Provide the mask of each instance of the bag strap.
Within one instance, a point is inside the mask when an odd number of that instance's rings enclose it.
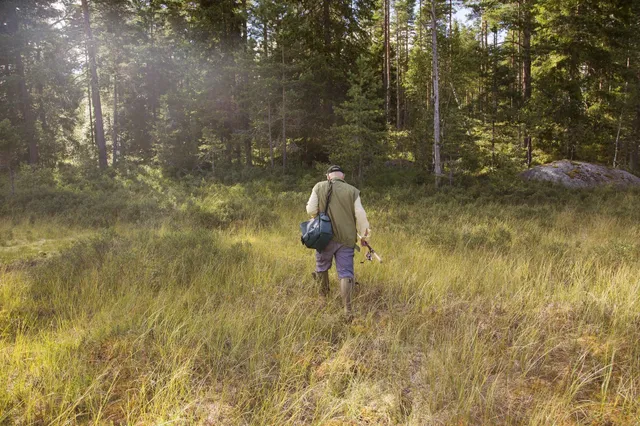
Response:
[[[332,193],[332,181],[329,181],[329,188],[327,196],[327,200],[325,206],[324,212],[322,213],[327,213],[331,197]]]

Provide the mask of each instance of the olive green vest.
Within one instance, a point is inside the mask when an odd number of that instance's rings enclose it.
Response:
[[[359,190],[340,179],[332,179],[332,193],[327,214],[331,218],[333,230],[333,236],[332,240],[350,247],[356,247],[357,237],[355,213],[355,202],[359,195]],[[319,211],[324,211],[327,199],[327,195],[329,188],[329,181],[325,181],[317,183],[313,190],[317,194],[319,202]]]

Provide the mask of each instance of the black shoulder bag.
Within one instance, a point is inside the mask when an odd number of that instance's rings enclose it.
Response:
[[[315,249],[320,252],[329,244],[333,236],[332,225],[330,217],[326,214],[327,213],[332,193],[332,183],[330,180],[325,209],[325,211],[319,213],[317,216],[310,220],[300,224],[301,234],[301,242],[308,248]]]

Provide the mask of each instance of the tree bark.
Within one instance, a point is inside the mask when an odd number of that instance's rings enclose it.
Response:
[[[453,7],[452,0],[449,0],[449,8],[448,12],[449,22],[449,28],[448,37],[451,38],[452,38],[453,32],[452,21],[452,17]],[[452,46],[452,44],[450,44],[450,49]]]
[[[113,93],[113,121],[112,130],[113,148],[113,152],[112,165],[115,166],[118,160],[119,153],[118,134],[118,102],[117,79],[117,69],[114,68],[114,72]]]
[[[431,0],[431,15],[432,45],[433,66],[434,118],[434,170],[436,178],[436,187],[438,186],[440,177],[442,174],[442,170],[440,154],[440,119],[439,78],[438,57],[437,34],[437,20],[435,0]]]
[[[247,26],[248,14],[249,12],[247,6],[247,2],[246,0],[242,0],[242,8],[243,12],[242,23],[242,36],[243,48],[245,48],[246,50],[248,38],[248,31]]]
[[[401,83],[400,85],[401,77],[400,57],[401,55],[400,30],[400,25],[399,14],[396,8],[396,128],[398,131],[401,127]]]
[[[269,38],[268,33],[268,20],[265,16],[263,24],[263,49],[265,57],[265,59],[268,58],[268,42]]]
[[[84,19],[85,33],[87,40],[88,47],[89,65],[91,76],[91,88],[95,121],[95,130],[96,142],[98,149],[99,165],[102,170],[107,167],[107,161],[106,146],[102,111],[99,88],[96,60],[96,52],[95,41],[91,30],[90,21],[90,17],[88,5],[88,0],[82,0],[82,4]]]
[[[285,55],[284,44],[282,47],[282,133],[283,143],[282,141],[283,149],[283,170],[286,170],[287,160],[287,150],[286,127],[286,114],[285,75]]]
[[[272,125],[271,106],[270,93],[267,93],[268,99],[268,129],[269,151],[269,155],[270,163],[272,170],[274,167],[274,149],[272,135]],[[268,40],[269,35],[268,28],[268,20],[265,15],[263,19],[263,51],[265,64],[269,57]]]
[[[422,0],[419,0],[418,15],[417,19],[418,23],[418,42],[421,47],[422,44],[422,24],[423,26],[422,17],[422,8],[423,10]]]
[[[323,32],[325,53],[328,53],[328,49],[331,43],[331,39],[330,16],[330,0],[322,0],[323,10]]]
[[[528,5],[525,4],[523,28],[523,40],[522,44],[523,56],[523,95],[525,103],[531,98],[531,46],[531,13],[528,9]]]
[[[493,68],[492,72],[493,76],[492,81],[492,102],[493,106],[492,117],[492,167],[496,167],[495,141],[496,137],[496,127],[497,111],[498,107],[497,100],[498,95],[497,90],[497,28],[493,28]]]
[[[148,108],[150,108],[154,124],[157,120],[158,103],[157,72],[155,65],[154,59],[152,59],[147,67],[148,71],[147,75],[149,87],[149,104]],[[156,59],[155,30],[155,19],[156,7],[153,0],[148,2],[149,8],[149,35],[152,58]]]
[[[15,195],[15,175],[14,170],[11,164],[11,157],[9,154],[9,161],[8,166],[10,181],[11,191],[11,195]]]
[[[390,32],[389,28],[390,20],[390,0],[384,0],[384,72],[384,79],[385,101],[385,119],[388,124],[390,120],[390,76],[391,74],[390,69],[391,65],[390,52]]]
[[[409,62],[409,40],[410,26],[408,20],[405,24],[404,33],[405,38],[404,45],[404,59],[402,65],[402,75],[406,75]],[[404,90],[402,90],[403,95],[402,99],[403,103],[402,125],[405,126],[408,121],[408,102],[407,97],[404,92]],[[421,27],[421,23],[419,26]]]
[[[95,143],[93,114],[92,109],[93,107],[91,91],[91,78],[89,68],[88,50],[85,45],[85,64],[87,72],[87,95],[88,105],[89,117],[90,137],[92,146]]]
[[[268,127],[269,147],[269,151],[271,168],[275,167],[274,166],[274,153],[272,135],[272,131],[271,110],[271,104],[269,101],[268,106]]]
[[[633,127],[634,134],[630,141],[632,145],[630,151],[630,170],[635,173],[638,173],[639,169],[639,163],[640,157],[639,153],[640,135],[640,70],[637,75],[636,84],[636,88],[635,99],[636,103],[635,108],[635,117]]]
[[[244,139],[246,167],[252,167],[253,165],[252,139],[250,133],[250,119],[245,108],[241,108],[241,119]],[[248,28],[247,24],[249,11],[248,10],[246,0],[242,0],[242,32],[241,36],[242,40],[242,49],[246,54],[248,47]],[[242,89],[246,91],[249,79],[246,68],[243,68],[241,73]]]
[[[613,168],[617,168],[619,164],[618,165],[619,145],[621,131],[622,125],[623,112],[620,115],[615,143],[614,149]]]
[[[245,134],[245,143],[246,165],[247,167],[251,167],[253,166],[252,155],[252,140],[250,135],[249,134]]]
[[[43,131],[45,135],[50,136],[50,129],[46,117],[46,113],[44,105],[44,86],[42,81],[38,81],[36,85],[36,89],[38,97],[38,115],[41,125]],[[40,62],[41,58],[41,51],[39,48],[37,51],[37,61]]]
[[[633,141],[631,147],[630,146],[629,163],[629,167],[631,172],[635,174],[639,173],[638,172],[638,164],[639,154],[638,143],[637,141]]]
[[[39,150],[35,122],[35,115],[33,109],[33,103],[29,89],[26,80],[26,74],[22,54],[23,46],[21,42],[19,49],[16,49],[15,58],[15,64],[18,77],[18,84],[22,117],[24,125],[25,136],[29,147],[29,163],[33,166],[37,165],[39,161]],[[10,7],[10,16],[8,20],[9,30],[9,34],[16,34],[20,28],[20,19],[16,7]]]
[[[323,0],[323,22],[324,54],[325,66],[328,70],[332,67],[331,46],[332,41],[331,34],[331,0]],[[332,79],[329,73],[329,78],[326,83],[325,88],[325,97],[323,105],[325,116],[330,118],[334,115],[332,113],[333,109],[333,93],[334,89],[333,78]]]
[[[613,162],[613,168],[618,168],[619,164],[618,158],[620,157],[620,138],[624,113],[627,100],[628,86],[628,80],[625,84],[623,95],[623,102],[620,113],[618,127],[615,142],[615,146]],[[630,57],[627,57],[626,68],[629,69],[630,65]]]
[[[531,82],[531,43],[532,21],[530,6],[526,0],[523,3],[523,39],[522,43],[523,63],[523,69],[522,73],[523,77],[523,106],[526,107],[530,98],[532,93]],[[527,124],[525,122],[525,136],[524,143],[526,150],[526,159],[527,167],[531,167],[532,159],[532,141]]]

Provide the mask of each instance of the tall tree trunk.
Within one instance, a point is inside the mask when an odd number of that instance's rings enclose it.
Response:
[[[422,45],[422,28],[423,24],[422,19],[422,11],[423,9],[422,0],[419,0],[418,15],[417,19],[418,21],[418,39],[419,45]]]
[[[618,127],[615,142],[614,154],[613,163],[613,168],[617,168],[619,166],[620,148],[620,137],[622,126],[622,122],[625,108],[627,100],[628,86],[628,81],[626,81],[623,93],[623,102],[622,107],[620,113]],[[627,71],[630,66],[630,57],[627,57],[626,65]]]
[[[638,144],[637,139],[636,141],[632,141],[632,144],[630,148],[629,159],[629,168],[632,173],[636,174],[638,173],[639,153]]]
[[[285,84],[285,58],[284,43],[282,49],[282,131],[283,163],[283,170],[286,170],[287,160],[287,150],[286,127],[286,99],[285,95],[286,91]]]
[[[9,152],[8,164],[8,168],[10,181],[11,191],[11,195],[15,195],[15,175],[14,170],[11,164],[11,155]]]
[[[619,119],[618,127],[615,142],[614,149],[613,168],[618,168],[619,164],[618,163],[618,157],[620,148],[619,147],[620,136],[621,132],[622,124],[623,113],[621,112]]]
[[[114,68],[113,85],[113,121],[112,130],[113,150],[112,165],[115,166],[118,160],[119,153],[118,132],[118,92],[117,79],[118,77],[117,68]],[[117,67],[117,63],[115,66]]]
[[[91,92],[91,77],[89,68],[88,49],[85,43],[85,65],[87,72],[87,95],[88,105],[89,117],[90,137],[92,146],[95,143],[94,130],[93,111],[92,113],[93,106]]]
[[[442,174],[442,170],[440,154],[440,113],[439,78],[438,57],[437,34],[436,0],[431,0],[431,15],[432,45],[433,67],[434,115],[434,170],[436,178],[436,186],[438,186],[440,177]]]
[[[242,36],[243,48],[247,48],[248,34],[247,23],[249,11],[247,7],[247,2],[246,0],[242,0],[242,8],[243,12],[242,21]]]
[[[152,59],[147,67],[148,71],[147,75],[149,86],[149,106],[154,124],[157,120],[158,100],[157,77],[157,72],[154,61],[156,57],[155,38],[156,33],[155,28],[155,19],[156,7],[154,1],[149,1],[149,33],[151,57]]]
[[[50,130],[46,116],[46,112],[44,107],[43,92],[43,86],[40,84],[38,84],[37,90],[39,98],[39,109],[38,113],[40,121],[43,131],[46,135],[50,135]]]
[[[331,0],[322,0],[323,12],[323,35],[324,59],[325,63],[324,66],[331,70],[332,65],[331,50],[331,45],[332,41],[331,34]],[[334,85],[331,76],[330,76],[325,85],[325,97],[323,106],[325,117],[332,118],[333,103],[332,105]]]
[[[96,143],[98,148],[99,166],[103,169],[107,167],[107,160],[105,136],[99,88],[96,60],[96,48],[90,24],[90,17],[88,5],[88,0],[82,0],[82,6],[83,10],[85,31],[88,47],[89,65],[91,76],[91,88],[94,112],[95,120],[95,129]]]
[[[396,7],[396,129],[400,130],[401,126],[401,74],[400,59],[402,48],[401,50],[400,35],[400,24],[399,15]]]
[[[274,166],[274,150],[272,136],[272,127],[271,108],[271,104],[269,101],[268,106],[268,123],[269,151],[271,168],[275,167]]]
[[[242,127],[244,131],[244,140],[246,160],[246,166],[249,167],[253,166],[252,138],[250,134],[250,119],[246,108],[242,108],[241,116],[242,118]],[[249,11],[247,8],[247,0],[242,0],[242,8],[243,12],[242,21],[242,36],[243,50],[247,53],[248,45],[248,34],[247,23]],[[248,81],[249,81],[247,70],[243,66],[242,75],[241,73],[243,90],[247,90]]]
[[[528,9],[528,5],[525,4],[523,30],[523,40],[522,44],[523,56],[523,90],[524,102],[528,101],[531,97],[532,92],[531,83],[531,25],[532,27],[531,18],[531,13]]]
[[[263,23],[263,47],[264,59],[268,58],[268,43],[269,39],[268,26],[268,20],[265,16]]]
[[[390,85],[390,76],[391,74],[390,69],[391,65],[390,52],[390,0],[384,0],[384,62],[385,60],[384,69],[385,110],[386,123],[389,123],[390,119],[390,94],[391,90]]]
[[[517,73],[517,85],[518,93],[522,94],[522,73],[523,69],[522,58],[522,25],[522,0],[518,0],[517,6],[518,22],[520,24],[517,29],[517,58],[518,62]],[[521,102],[522,98],[518,101]]]
[[[407,70],[409,62],[409,40],[410,26],[408,20],[405,25],[404,34],[405,38],[404,45],[404,54],[405,54],[402,66],[402,74],[406,75]],[[404,127],[408,121],[408,101],[403,89],[403,108],[402,123]]]
[[[19,47],[15,53],[15,63],[18,80],[18,84],[20,100],[20,104],[26,139],[29,147],[29,163],[33,166],[37,165],[39,161],[39,150],[35,122],[35,115],[33,109],[33,103],[26,79],[26,75],[25,68],[22,56],[24,46],[21,42]],[[11,6],[9,12],[10,15],[6,25],[9,25],[9,34],[15,34],[19,32],[20,28],[20,19],[17,8]]]
[[[632,145],[630,151],[630,169],[632,172],[637,174],[640,171],[639,166],[640,157],[639,153],[640,135],[640,70],[637,74],[636,83],[635,104],[635,117],[633,125],[633,130],[634,134],[631,140]]]
[[[497,90],[497,28],[494,28],[493,35],[493,68],[492,72],[493,76],[492,93],[492,102],[493,106],[492,117],[492,167],[495,167],[496,163],[495,145],[496,133],[495,126],[496,128],[497,111],[498,107],[497,100],[498,95]]]
[[[523,40],[522,44],[523,60],[523,106],[527,106],[532,93],[531,80],[531,41],[532,19],[529,1],[525,0],[523,4]],[[524,143],[526,150],[526,161],[527,167],[531,167],[532,159],[532,139],[529,133],[528,127],[525,122],[525,134]]]
[[[274,149],[272,135],[272,126],[271,105],[270,94],[268,94],[269,98],[268,103],[268,129],[269,151],[270,164],[272,169],[274,168]],[[264,59],[265,63],[268,60],[269,56],[268,41],[269,37],[268,26],[268,21],[266,17],[263,20],[263,49]]]
[[[516,89],[517,89],[516,84],[513,83],[515,82],[510,82],[510,107],[513,108],[514,106],[514,101],[513,94]],[[516,67],[515,49],[513,49],[511,53],[511,70],[517,74]],[[511,35],[511,42],[512,46],[515,46],[515,31],[512,30]]]
[[[486,70],[484,58],[484,52],[486,48],[484,41],[485,21],[484,16],[481,16],[480,35],[480,56],[481,54],[480,62],[480,74],[478,77],[478,85],[477,89],[478,95],[477,100],[479,113],[483,116],[484,111],[483,88],[483,76]],[[484,116],[483,121],[484,123]]]
[[[244,135],[245,141],[245,145],[246,165],[247,167],[251,167],[253,166],[252,155],[253,154],[252,150],[253,148],[252,139],[249,133],[248,132]]]
[[[36,89],[38,97],[38,115],[41,125],[43,131],[45,135],[50,136],[50,129],[46,117],[46,113],[44,105],[44,86],[41,80],[36,83]],[[39,47],[37,50],[37,61],[40,62],[41,58],[41,50]]]
[[[484,48],[483,52],[484,66],[484,70],[487,75],[490,69],[489,60],[490,62],[489,53],[488,34],[489,30],[488,25],[488,20],[484,18],[483,24],[484,28],[483,30],[484,42],[483,40]],[[483,113],[483,123],[486,123],[487,113],[490,109],[489,100],[489,96],[488,91],[486,87],[484,87],[484,99],[483,106],[484,104]]]
[[[453,32],[452,21],[453,7],[452,0],[449,0],[449,8],[448,12],[449,24],[449,28],[448,37],[451,38],[452,38]],[[450,48],[452,48],[452,43],[450,43]]]

